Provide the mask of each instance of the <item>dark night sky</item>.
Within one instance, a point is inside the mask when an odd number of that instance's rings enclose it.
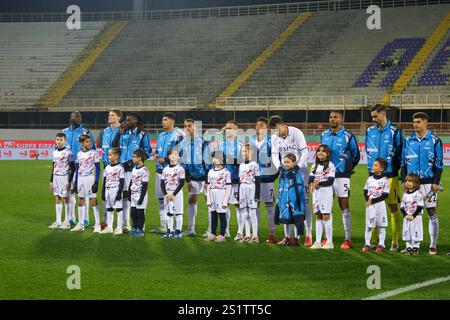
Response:
[[[0,12],[65,12],[69,5],[75,4],[79,5],[82,11],[118,11],[131,10],[132,6],[133,0],[0,0]],[[148,9],[190,8],[197,7],[233,6],[238,5],[263,4],[272,3],[300,2],[305,0],[217,0],[146,0]]]

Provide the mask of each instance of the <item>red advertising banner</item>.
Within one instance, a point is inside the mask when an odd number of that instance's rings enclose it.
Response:
[[[51,160],[55,144],[53,140],[0,140],[0,160]],[[317,142],[308,142],[309,156],[308,162],[313,162],[315,152],[319,143]],[[443,144],[444,158],[444,166],[450,166],[450,144]],[[361,156],[360,164],[364,164],[367,163],[365,148],[365,144],[361,143],[359,145]],[[151,143],[152,148],[154,149],[156,145],[156,140],[152,140]],[[102,151],[98,149],[100,156]]]

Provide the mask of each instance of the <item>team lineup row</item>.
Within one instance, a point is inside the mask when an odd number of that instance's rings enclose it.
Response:
[[[354,135],[343,127],[343,116],[338,110],[330,113],[330,128],[321,134],[321,145],[317,149],[314,163],[308,175],[306,162],[308,151],[303,133],[299,129],[286,125],[281,117],[273,116],[268,120],[264,118],[257,119],[254,136],[240,136],[237,122],[229,120],[224,129],[224,136],[208,141],[198,134],[195,121],[187,118],[184,122],[185,131],[175,127],[175,114],[166,112],[161,123],[165,130],[159,135],[156,148],[153,152],[139,114],[129,113],[121,124],[122,112],[114,108],[109,114],[109,126],[101,132],[98,141],[103,151],[102,161],[105,165],[102,195],[104,207],[104,222],[100,227],[100,217],[95,194],[98,190],[100,166],[92,135],[81,123],[81,113],[71,113],[71,125],[56,139],[57,147],[54,152],[51,187],[56,197],[57,220],[51,227],[69,228],[70,221],[75,231],[82,231],[88,223],[84,218],[87,212],[85,199],[89,198],[94,211],[95,223],[94,231],[104,233],[130,231],[130,235],[139,236],[143,235],[148,183],[148,172],[144,165],[145,159],[152,157],[156,163],[156,196],[159,202],[160,232],[166,237],[181,237],[183,218],[183,186],[186,182],[189,191],[188,224],[185,235],[195,235],[195,220],[199,193],[205,193],[209,210],[210,224],[206,235],[209,240],[222,241],[229,235],[230,205],[237,206],[238,233],[234,239],[246,242],[258,242],[259,203],[264,202],[267,208],[270,234],[266,242],[275,243],[275,223],[284,223],[284,237],[279,243],[285,245],[298,245],[300,236],[305,232],[305,247],[333,249],[331,209],[334,194],[337,198],[343,215],[345,239],[341,249],[351,249],[351,216],[349,206],[350,177],[359,161],[359,149]],[[437,193],[443,168],[442,142],[427,127],[427,114],[417,112],[413,117],[414,133],[405,140],[402,131],[386,118],[386,106],[376,104],[371,110],[372,120],[375,124],[366,130],[366,144],[369,178],[366,184],[366,252],[377,235],[372,228],[379,229],[378,252],[383,251],[387,225],[386,202],[391,213],[392,251],[397,251],[402,215],[404,220],[402,238],[408,243],[404,253],[411,254],[418,251],[418,246],[423,237],[421,217],[422,209],[426,208],[429,218],[430,243],[429,254],[436,254],[438,232]],[[312,211],[308,204],[310,191],[316,218],[316,242],[312,242]],[[78,192],[78,224],[74,226],[75,195],[70,190]],[[402,197],[398,179],[398,172],[405,183],[402,205],[398,206]],[[113,210],[118,212],[118,227],[112,231]],[[279,179],[276,206],[274,206],[274,180]],[[63,198],[66,205],[66,220],[61,222]],[[73,149],[74,164],[67,160]],[[219,218],[221,222],[220,233],[215,233]],[[321,240],[324,228],[327,240]],[[133,229],[130,224],[130,212],[133,219]],[[416,197],[421,194],[421,203]],[[173,217],[177,227],[173,228]]]

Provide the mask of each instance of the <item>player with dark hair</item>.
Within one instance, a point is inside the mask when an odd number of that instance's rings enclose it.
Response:
[[[281,161],[287,153],[291,153],[295,155],[296,159],[296,164],[300,169],[301,175],[303,179],[302,184],[304,188],[303,191],[303,199],[309,199],[309,193],[308,178],[309,176],[307,167],[308,149],[303,133],[300,129],[286,125],[281,117],[276,115],[269,118],[269,127],[276,131],[272,136],[272,161],[277,169],[280,169],[280,176],[284,169],[284,162],[282,165]],[[304,211],[306,228],[306,235],[304,245],[308,247],[312,245],[312,212],[308,201],[304,201],[305,205]],[[294,245],[299,239],[299,235],[293,235],[295,236],[290,238]],[[298,228],[295,228],[293,232],[297,232]],[[286,238],[281,241],[285,241]]]
[[[142,119],[139,114],[132,112],[127,115],[127,116],[125,121],[121,123],[118,134],[116,136],[112,144],[113,147],[120,147],[121,151],[121,155],[119,161],[124,168],[125,172],[125,182],[123,194],[123,219],[124,231],[127,232],[131,231],[130,218],[130,207],[129,192],[128,188],[132,177],[132,171],[135,165],[133,161],[133,155],[135,151],[140,150],[145,153],[147,158],[151,156],[152,151],[149,138],[144,129],[144,124]]]
[[[160,221],[160,227],[152,230],[152,232],[164,234],[167,234],[166,221],[167,213],[164,206],[164,195],[161,186],[161,176],[164,168],[169,165],[170,162],[168,157],[169,151],[178,145],[183,139],[185,135],[181,129],[175,127],[176,119],[176,115],[172,112],[167,112],[163,115],[162,122],[162,126],[164,131],[159,134],[157,141],[156,149],[153,153],[153,157],[156,163],[155,195],[158,200],[158,205]]]
[[[109,156],[108,152],[111,147],[114,140],[119,131],[120,123],[123,115],[121,110],[114,108],[109,110],[108,117],[108,126],[100,131],[97,141],[97,145],[102,147],[102,157],[103,167],[106,168],[109,163]],[[103,206],[103,222],[101,226],[102,230],[107,226],[106,219],[107,221],[107,209],[104,201]]]
[[[387,117],[387,106],[380,104],[375,104],[371,109],[371,117],[374,124],[367,129],[365,140],[369,175],[372,175],[372,166],[376,158],[381,158],[385,160],[387,164],[383,173],[389,180],[389,196],[386,200],[386,203],[389,207],[391,214],[391,222],[392,236],[391,251],[398,251],[398,242],[400,235],[402,216],[399,210],[399,206],[401,195],[398,179],[398,174],[401,164],[401,158],[404,140],[403,131],[393,124]],[[376,242],[376,231],[374,231],[373,242]]]
[[[329,116],[329,120],[330,128],[322,133],[321,138],[321,144],[327,145],[331,151],[331,160],[336,168],[336,174],[333,186],[334,194],[338,197],[338,201],[342,214],[345,238],[341,246],[342,249],[349,249],[353,247],[351,241],[351,217],[349,205],[350,189],[350,178],[354,169],[360,160],[360,154],[357,141],[354,135],[343,126],[343,114],[339,111],[332,111]]]
[[[402,156],[402,171],[401,169],[402,180],[405,181],[405,177],[410,174],[415,174],[419,176],[421,185],[420,190],[424,197],[424,205],[427,210],[429,218],[429,231],[431,243],[429,249],[429,254],[434,255],[437,253],[437,243],[439,227],[439,223],[437,211],[437,194],[443,170],[443,147],[441,139],[434,134],[428,128],[428,117],[426,113],[422,112],[418,112],[413,115],[413,123],[414,131],[411,136],[407,138]]]
[[[91,149],[95,149],[94,138],[92,134],[88,129],[83,126],[82,121],[82,115],[79,111],[75,111],[70,114],[69,126],[61,131],[63,133],[66,135],[66,147],[71,150],[75,161],[78,154],[78,152],[82,150],[79,140],[80,135],[89,135],[91,139]],[[75,217],[75,212],[76,200],[74,192],[72,191],[70,196],[70,200],[71,210],[73,217]],[[86,218],[84,222],[86,228],[89,224],[89,204],[90,203],[86,202],[85,210],[86,214]],[[76,224],[74,219],[70,222],[73,227]],[[72,182],[71,190],[73,190],[73,180]]]

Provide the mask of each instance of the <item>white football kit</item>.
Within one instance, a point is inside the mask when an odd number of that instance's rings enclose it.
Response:
[[[130,189],[131,195],[131,207],[135,207],[138,209],[146,209],[147,205],[148,197],[148,189],[145,195],[143,201],[141,205],[137,205],[141,196],[143,183],[149,181],[149,172],[145,165],[139,168],[133,168],[132,172]]]
[[[105,200],[106,208],[122,209],[123,200],[116,201],[117,192],[119,191],[120,179],[125,179],[125,173],[124,168],[119,164],[114,165],[109,165],[105,168],[103,173],[105,180]]]
[[[403,232],[402,237],[404,241],[412,241],[419,242],[423,241],[423,235],[422,210],[411,222],[405,218],[403,224]],[[405,210],[407,215],[413,215],[416,211],[419,206],[423,208],[424,206],[424,201],[423,196],[420,190],[417,190],[411,193],[405,192],[402,198],[401,207]]]
[[[376,203],[369,206],[366,210],[366,228],[368,227],[373,228],[377,226],[380,227],[387,227],[388,225],[386,206],[384,200]],[[383,195],[383,193],[389,193],[389,180],[387,177],[383,177],[376,179],[374,176],[370,176],[366,182],[364,190],[367,190],[367,194],[370,200],[371,199],[377,198]]]
[[[163,170],[161,176],[161,180],[164,183],[166,191],[172,193],[177,189],[180,183],[180,180],[185,179],[185,171],[183,167],[179,164],[175,166],[166,166]],[[166,212],[171,215],[178,215],[183,214],[183,209],[184,205],[183,200],[183,190],[180,190],[177,194],[172,201],[164,200],[164,207]]]
[[[72,151],[69,149],[65,148],[61,150],[55,149],[52,154],[53,162],[53,181],[52,183],[54,196],[59,196],[65,198],[70,197],[70,187],[67,191],[67,185],[69,181],[69,177],[71,173],[70,163],[74,161]]]
[[[314,190],[312,195],[314,212],[326,213],[330,214],[332,213],[333,199],[333,185],[328,186],[319,186]],[[334,164],[330,161],[326,169],[323,164],[318,164],[317,168],[314,172],[315,165],[313,164],[311,168],[310,176],[313,176],[315,182],[324,182],[330,179],[335,177],[336,168],[335,168]]]
[[[255,191],[256,193],[255,183],[256,177],[260,176],[259,166],[256,162],[252,161],[252,162],[240,164],[239,169],[239,176],[240,180],[239,191],[239,208],[251,208],[255,209],[258,207],[258,203],[255,200]]]
[[[96,163],[99,163],[99,157],[97,151],[93,149],[86,151],[82,151],[78,152],[77,157],[75,161],[78,165],[78,175],[77,179],[78,191],[78,196],[81,198],[95,198],[96,194],[92,192],[92,188],[95,182],[95,177]]]
[[[207,179],[206,183],[207,187],[207,204],[210,204],[210,211],[215,211],[219,213],[226,213],[228,205],[230,194],[227,194],[227,186],[231,189],[231,173],[225,168],[221,168],[223,169],[217,170],[213,169],[209,170]]]

